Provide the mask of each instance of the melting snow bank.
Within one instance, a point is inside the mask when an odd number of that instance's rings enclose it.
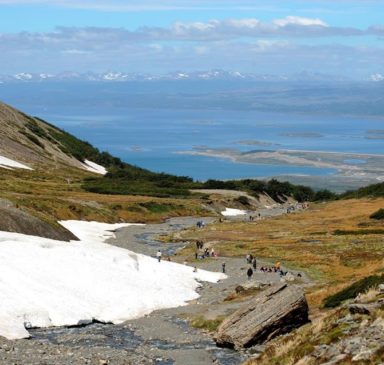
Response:
[[[89,222],[66,221],[60,223],[79,237],[80,241],[63,242],[38,237],[0,231],[0,335],[10,339],[17,339],[29,337],[28,328],[35,327],[64,326],[89,323],[95,320],[117,324],[149,313],[154,310],[185,305],[187,301],[197,298],[196,288],[200,285],[197,280],[213,282],[226,278],[224,274],[201,271],[194,273],[191,267],[166,261],[159,263],[153,258],[103,243],[105,239],[113,235],[112,231],[130,224],[120,224],[114,225]]]
[[[3,168],[9,169],[10,168],[18,168],[30,170],[34,170],[33,169],[27,166],[15,161],[8,158],[4,157],[0,155],[0,167]]]
[[[223,211],[220,213],[224,216],[234,216],[243,215],[247,214],[246,211],[237,209],[230,208],[226,208],[225,211]]]
[[[107,172],[106,168],[91,161],[87,160],[85,160],[83,164],[83,167],[87,170],[91,172],[92,172],[103,175],[107,174],[108,170]]]

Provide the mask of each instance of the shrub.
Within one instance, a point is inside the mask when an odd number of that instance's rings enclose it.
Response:
[[[384,197],[384,182],[376,184],[374,184],[364,187],[361,188],[355,191],[348,191],[341,195],[342,198],[346,198],[347,199],[352,198],[373,197]]]
[[[249,197],[244,196],[240,196],[234,199],[235,201],[240,203],[245,206],[250,206],[250,202],[248,198]]]
[[[206,319],[202,316],[197,316],[199,317],[194,318],[191,322],[192,327],[200,329],[203,329],[212,332],[216,331],[217,329],[223,321],[225,317],[224,316],[220,316],[215,319]]]
[[[384,219],[384,209],[382,208],[372,214],[370,216],[371,219],[382,220]]]
[[[335,230],[333,233],[333,234],[338,236],[347,235],[357,235],[376,234],[384,234],[384,229],[364,229],[366,230],[361,229],[359,230]]]
[[[41,143],[39,139],[35,136],[25,131],[19,131],[24,135],[32,142],[38,146],[43,149],[45,149],[45,148],[44,144]]]
[[[384,274],[380,276],[376,275],[367,277],[358,281],[354,283],[342,290],[333,295],[330,296],[324,299],[323,303],[325,308],[333,308],[339,306],[343,301],[354,298],[360,293],[366,292],[367,290],[380,284],[384,284]]]

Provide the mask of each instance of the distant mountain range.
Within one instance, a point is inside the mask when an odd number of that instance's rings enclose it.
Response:
[[[236,71],[219,70],[187,72],[178,71],[162,75],[157,75],[136,73],[114,72],[95,73],[93,72],[80,73],[74,72],[63,72],[55,74],[47,73],[36,73],[22,72],[11,75],[0,75],[0,83],[29,82],[75,81],[119,82],[138,81],[184,80],[228,80],[261,81],[278,81],[282,82],[297,81],[352,81],[347,77],[317,73],[302,72],[290,75],[282,75],[245,73]],[[370,81],[384,81],[384,76],[380,74],[374,74],[367,79]]]

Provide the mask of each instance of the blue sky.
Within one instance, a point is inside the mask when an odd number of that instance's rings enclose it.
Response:
[[[260,73],[287,74],[304,71],[345,75],[363,79],[374,73],[384,73],[384,0],[307,0],[303,1],[215,0],[48,0],[0,0],[0,73],[33,72],[56,73],[66,71],[84,72],[89,71],[100,72],[114,70],[128,72],[163,73],[179,70],[202,70],[214,68]]]

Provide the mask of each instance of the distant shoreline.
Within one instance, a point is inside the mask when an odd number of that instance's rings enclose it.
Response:
[[[198,150],[184,151],[177,153],[199,156],[205,156],[230,160],[236,163],[245,163],[259,165],[284,165],[294,167],[303,167],[323,169],[333,169],[334,173],[315,176],[310,174],[283,174],[275,176],[266,176],[261,179],[268,179],[272,178],[283,179],[297,183],[303,183],[302,180],[311,187],[320,188],[326,188],[339,191],[356,188],[361,186],[380,182],[384,180],[384,154],[353,153],[343,152],[300,150],[281,149],[268,151],[267,150],[242,152],[234,149],[223,149],[199,148]],[[345,186],[344,190],[339,187]],[[356,160],[361,160],[358,164]]]

